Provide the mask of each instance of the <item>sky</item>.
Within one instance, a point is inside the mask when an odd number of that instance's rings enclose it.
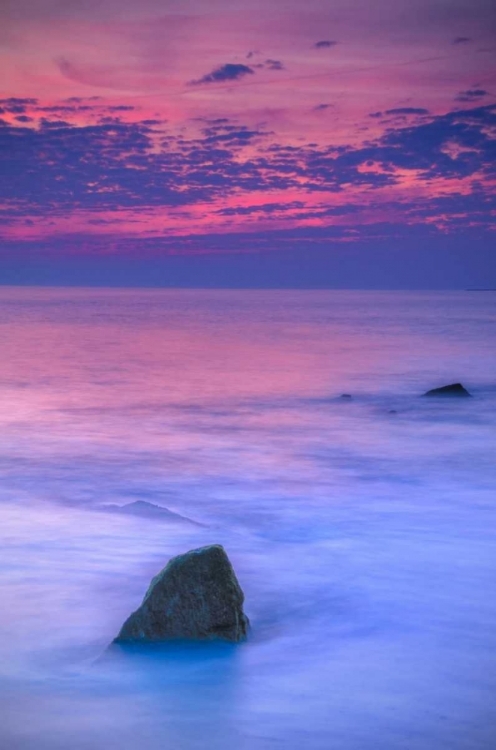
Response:
[[[1,0],[0,15],[0,283],[58,283],[211,286],[496,287],[496,3],[487,0],[214,0]]]

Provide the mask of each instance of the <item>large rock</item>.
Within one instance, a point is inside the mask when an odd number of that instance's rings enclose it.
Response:
[[[464,387],[461,383],[456,383],[432,389],[426,392],[424,396],[432,397],[436,397],[440,396],[445,397],[470,397],[471,395]]]
[[[127,619],[114,643],[143,643],[167,641],[175,639],[205,640],[220,639],[235,642],[243,640],[247,634],[249,622],[243,611],[244,596],[225,550],[221,545],[212,545],[193,550],[170,560],[166,567],[152,580],[141,606]]]

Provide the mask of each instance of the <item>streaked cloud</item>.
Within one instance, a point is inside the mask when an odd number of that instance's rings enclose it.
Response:
[[[196,80],[190,81],[190,85],[195,85],[224,82],[237,80],[248,75],[254,74],[254,70],[250,67],[244,64],[239,64],[227,63],[215,69],[209,73]]]
[[[315,48],[320,49],[330,48],[336,45],[338,41],[330,40],[323,40],[315,43]]]

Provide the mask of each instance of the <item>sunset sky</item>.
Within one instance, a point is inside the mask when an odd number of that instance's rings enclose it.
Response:
[[[407,268],[414,285],[443,285],[442,270],[450,264],[450,284],[496,284],[495,238],[496,218],[496,4],[489,0],[140,0],[3,0],[0,9],[0,259],[3,283],[102,281],[153,283],[156,272],[163,282],[210,284],[214,276],[222,286],[245,278],[247,285],[317,285],[324,274],[325,284],[406,285]]]

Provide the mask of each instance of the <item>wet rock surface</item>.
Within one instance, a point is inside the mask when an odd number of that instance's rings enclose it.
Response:
[[[423,394],[424,396],[433,397],[470,397],[471,395],[464,387],[461,383],[454,383],[448,385],[432,389]]]
[[[236,643],[246,638],[249,622],[243,611],[244,596],[226,552],[221,545],[212,545],[190,551],[171,559],[167,565],[152,581],[141,605],[125,622],[113,643],[152,643],[176,640],[210,640],[219,639]]]

